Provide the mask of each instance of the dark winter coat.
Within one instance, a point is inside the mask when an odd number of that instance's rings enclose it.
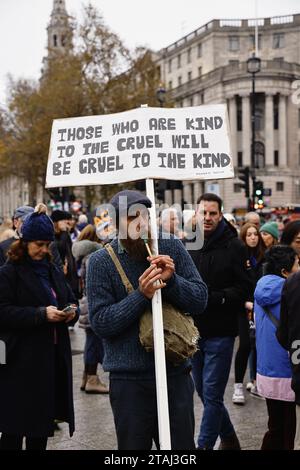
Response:
[[[252,284],[248,273],[249,265],[246,248],[244,244],[238,239],[236,229],[224,219],[222,220],[214,233],[206,240],[202,249],[189,251],[192,258],[202,278],[208,287],[208,305],[203,315],[197,317],[196,322],[202,338],[234,336],[238,335],[238,316],[244,307],[245,301],[249,299],[252,291]]]
[[[10,237],[9,239],[5,240],[0,243],[0,266],[2,266],[6,263],[7,257],[7,253],[12,243],[18,239],[15,237]]]
[[[41,281],[27,261],[20,264],[9,261],[0,270],[0,336],[8,337],[8,351],[9,344],[13,344],[13,349],[9,352],[6,365],[0,365],[0,432],[34,437],[53,436],[54,419],[58,419],[69,423],[70,436],[74,431],[74,416],[72,382],[72,361],[68,325],[74,324],[77,318],[70,323],[61,322],[57,323],[47,322],[45,307],[50,304],[47,298],[48,294]],[[74,297],[65,280],[63,272],[51,263],[50,268],[51,283],[57,297],[58,308],[62,309],[68,304],[74,302]]]
[[[280,318],[280,324],[277,333],[277,338],[280,343],[285,349],[289,350],[292,367],[292,389],[294,390],[296,397],[296,403],[300,406],[300,271],[299,271],[288,278],[283,288],[282,292]]]
[[[60,232],[55,235],[55,240],[53,243],[54,247],[56,247],[58,251],[63,265],[67,262],[67,272],[65,277],[73,292],[76,298],[80,298],[79,291],[79,279],[77,273],[77,268],[75,260],[72,254],[72,241],[70,236],[68,232],[64,231],[65,232]]]

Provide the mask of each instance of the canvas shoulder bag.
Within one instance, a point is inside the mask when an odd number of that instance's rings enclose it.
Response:
[[[197,346],[199,337],[199,332],[195,325],[191,316],[187,315],[179,310],[171,304],[163,302],[162,308],[163,316],[164,337],[166,358],[175,365],[177,365],[194,355],[197,350]],[[148,308],[141,316],[139,326],[139,338],[142,345],[147,352],[153,352],[154,348],[153,332],[152,309]],[[121,264],[113,249],[110,245],[106,245],[105,247],[114,263],[128,294],[134,291],[133,287],[125,273]]]

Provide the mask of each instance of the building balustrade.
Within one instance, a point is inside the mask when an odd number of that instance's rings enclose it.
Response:
[[[247,62],[236,62],[216,69],[201,76],[188,81],[177,87],[170,90],[172,98],[176,100],[177,97],[184,98],[202,90],[203,89],[213,85],[215,83],[219,83],[231,79],[235,79],[239,80],[242,78],[249,78],[249,74],[247,71]],[[263,78],[265,73],[269,74],[274,73],[277,77],[286,74],[291,75],[299,75],[300,79],[300,64],[274,60],[261,60],[261,67],[260,78]]]

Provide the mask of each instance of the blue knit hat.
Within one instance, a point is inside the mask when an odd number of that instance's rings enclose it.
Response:
[[[267,222],[261,226],[259,231],[261,232],[265,232],[269,234],[274,238],[278,240],[279,239],[279,235],[278,224],[275,222]]]
[[[33,213],[29,214],[24,220],[21,229],[21,239],[27,242],[40,240],[43,241],[54,241],[54,226],[52,221],[48,215],[46,214],[47,208],[43,203],[37,205]]]

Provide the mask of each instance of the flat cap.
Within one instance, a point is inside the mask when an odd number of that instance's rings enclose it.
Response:
[[[147,196],[142,193],[138,191],[132,190],[123,190],[114,195],[110,200],[110,204],[115,208],[116,212],[119,212],[121,208],[123,211],[127,211],[132,205],[139,204],[144,206],[149,209],[152,205],[151,200]]]
[[[34,208],[30,206],[24,205],[26,206],[21,206],[16,209],[13,216],[16,219],[20,218],[22,221],[28,215],[34,212]]]

